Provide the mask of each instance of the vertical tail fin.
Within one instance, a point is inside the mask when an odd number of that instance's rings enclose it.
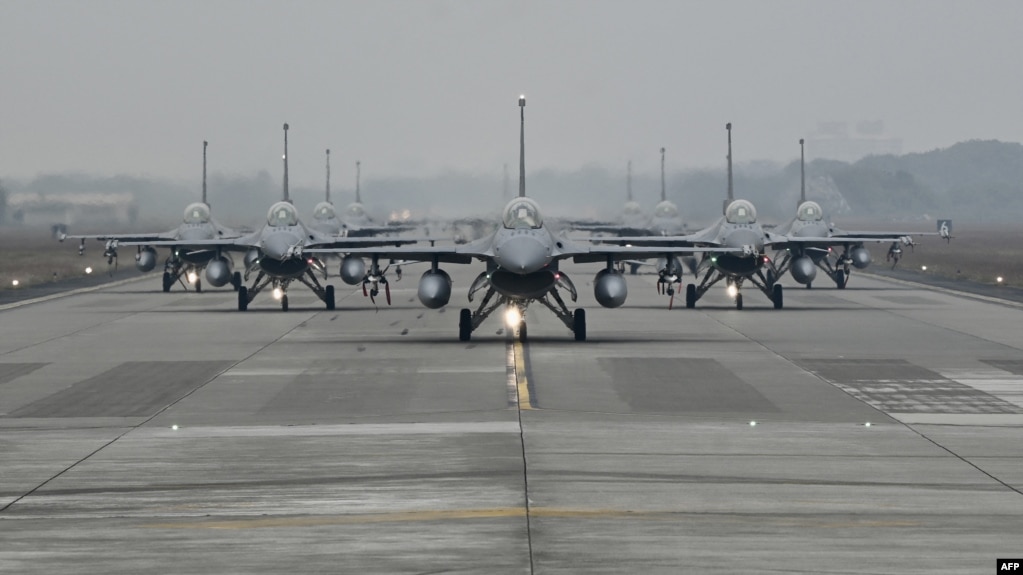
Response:
[[[519,197],[525,197],[525,171],[524,148],[524,110],[526,103],[525,95],[521,95],[519,99],[520,115],[520,159],[519,182]]]
[[[326,178],[325,201],[329,204],[331,200],[330,195],[330,150],[326,148]]]
[[[284,168],[283,181],[283,200],[290,203],[288,168],[288,132],[289,126],[286,122],[283,126],[284,134],[284,145],[283,164]]]
[[[661,156],[661,200],[662,202],[666,201],[665,171],[665,149],[663,146],[660,150]]]
[[[206,151],[208,144],[208,142],[204,140],[203,145],[203,167],[202,190],[202,203],[208,205],[207,200],[207,156]]]
[[[726,124],[728,146],[727,161],[727,197],[723,207],[727,210],[728,205],[734,200],[733,183],[732,152],[732,146],[731,133],[732,125],[730,122]]]
[[[356,163],[356,178],[355,201],[357,203],[361,203],[360,183],[361,177],[361,161],[357,160]]]
[[[804,139],[800,139],[799,142],[801,149],[801,177],[800,200],[800,205],[806,201],[805,171],[805,158]]]
[[[632,186],[631,182],[632,172],[632,164],[631,159],[627,165],[627,201],[632,202],[633,200]]]

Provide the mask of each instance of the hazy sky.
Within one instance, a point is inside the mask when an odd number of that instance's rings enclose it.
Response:
[[[210,170],[229,173],[281,172],[281,124],[290,122],[291,175],[295,184],[318,185],[323,179],[324,148],[332,148],[332,178],[340,186],[351,185],[356,157],[362,159],[364,176],[435,174],[449,169],[495,175],[517,162],[517,95],[527,94],[527,168],[573,169],[592,163],[620,170],[632,158],[636,171],[656,171],[660,146],[668,148],[668,168],[724,166],[726,121],[734,122],[735,160],[765,159],[787,161],[798,157],[798,139],[813,132],[821,120],[883,120],[889,134],[904,139],[903,151],[923,151],[974,138],[1023,142],[1023,75],[1019,71],[1023,2],[1010,1],[677,1],[498,1],[440,0],[304,1],[0,0],[0,178],[73,171],[197,179],[201,169],[201,141],[210,140]]]

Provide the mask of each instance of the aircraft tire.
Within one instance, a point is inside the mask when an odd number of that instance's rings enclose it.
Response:
[[[282,311],[287,312],[289,308],[289,304],[287,295],[285,294],[286,295],[282,295],[281,302],[281,307]]]
[[[465,308],[460,309],[459,324],[459,340],[465,342],[470,341],[472,330],[472,315],[471,310]]]
[[[768,286],[774,285],[777,282],[778,278],[777,278],[772,270],[768,270],[766,275],[767,283]]]
[[[573,323],[573,328],[574,336],[576,341],[586,341],[586,317],[585,310],[581,308],[574,310]]]
[[[195,284],[195,289],[196,293],[201,293],[202,291],[202,286],[201,279],[197,277]]]
[[[686,308],[691,309],[695,308],[696,300],[697,300],[696,293],[696,288],[695,284],[688,284],[686,288]]]
[[[742,310],[743,308],[743,303],[742,294],[740,293],[735,296],[735,302],[737,311],[738,310]]]
[[[325,302],[327,310],[335,310],[335,291],[333,285],[327,285],[325,289]]]
[[[519,325],[518,332],[518,338],[521,343],[526,343],[527,339],[527,325],[524,321]]]
[[[246,286],[240,286],[238,290],[238,311],[246,311],[248,304],[248,290]]]
[[[808,283],[805,286],[806,289],[811,289],[812,287],[812,282]]]
[[[242,284],[242,278],[240,272],[237,271],[232,274],[231,282],[233,286],[235,291],[238,291]]]
[[[836,273],[836,283],[837,289],[845,289],[847,282],[847,278],[844,270],[838,270]]]
[[[775,284],[772,291],[772,298],[774,305],[775,309],[783,309],[783,287],[779,284]]]
[[[169,292],[173,282],[172,278],[168,272],[164,272],[162,280],[162,289],[164,293]]]

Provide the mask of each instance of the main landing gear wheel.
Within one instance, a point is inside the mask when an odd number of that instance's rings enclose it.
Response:
[[[235,291],[238,291],[242,284],[242,277],[240,272],[237,271],[232,274],[231,283]]]
[[[238,289],[238,311],[246,311],[248,303],[248,288],[245,286],[240,286]]]
[[[333,285],[327,285],[325,289],[325,302],[327,310],[335,310],[335,291]]]
[[[696,298],[696,288],[695,284],[688,284],[686,288],[686,308],[691,309],[695,308]]]
[[[777,278],[772,270],[768,270],[766,276],[767,281],[767,285],[772,285],[776,283],[778,278]]]
[[[836,273],[836,285],[838,289],[845,289],[848,280],[844,271],[845,270],[838,270]]]
[[[775,309],[783,309],[783,289],[781,285],[775,284],[772,291],[773,293],[772,298],[774,305]]]
[[[806,290],[807,289],[811,289],[812,287],[812,282],[810,282],[805,285]]]
[[[738,310],[742,310],[743,308],[743,303],[742,294],[740,293],[735,296],[735,301],[736,309]]]
[[[289,304],[288,300],[288,296],[286,294],[281,296],[281,307],[282,311],[288,311]]]
[[[470,309],[464,308],[460,309],[459,324],[459,340],[465,342],[470,341],[472,330],[472,314]]]
[[[173,283],[173,280],[170,273],[164,271],[162,281],[162,288],[163,292],[169,292],[171,287]]]
[[[573,328],[574,336],[576,341],[586,341],[586,319],[585,310],[580,308],[574,311],[573,322]]]

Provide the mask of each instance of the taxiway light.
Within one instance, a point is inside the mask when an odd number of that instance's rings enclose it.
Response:
[[[84,270],[86,274],[91,274],[93,270],[91,266],[87,267]]]
[[[12,281],[12,285],[15,287],[16,287],[20,284],[19,280],[16,279]]]
[[[274,300],[281,300],[283,296],[283,291],[280,287],[275,287],[272,292]]]
[[[735,298],[738,293],[738,289],[734,284],[727,286],[727,292],[729,296]]]
[[[522,317],[520,312],[518,308],[513,306],[507,309],[505,313],[505,320],[506,324],[510,327],[515,327],[519,325],[522,321]]]
[[[188,274],[187,278],[189,282],[189,283],[195,284],[199,276],[193,271]]]

